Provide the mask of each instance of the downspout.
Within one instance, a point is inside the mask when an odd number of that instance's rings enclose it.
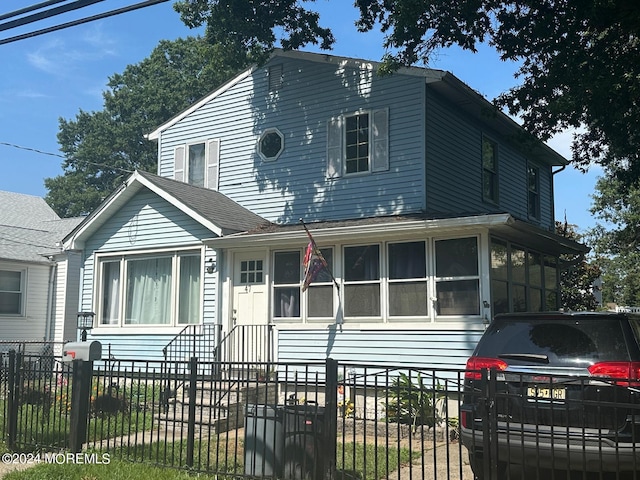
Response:
[[[52,335],[55,335],[54,322],[55,322],[54,295],[55,290],[54,288],[57,271],[57,262],[52,260],[53,264],[50,268],[49,272],[48,293],[48,297],[46,319],[44,341],[52,341]]]

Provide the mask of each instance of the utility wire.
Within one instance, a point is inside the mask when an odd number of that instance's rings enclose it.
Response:
[[[45,155],[53,156],[61,158],[67,158],[63,155],[49,152],[39,150],[34,148],[21,146],[18,145],[5,142],[0,142],[0,145],[2,145],[18,149],[26,150]]]
[[[8,18],[16,17],[17,16],[44,8],[48,6],[54,5],[60,3],[66,2],[68,0],[49,0],[44,2],[7,13],[7,14],[0,14],[0,20],[4,20]]]
[[[0,31],[6,30],[29,24],[38,21],[85,7],[104,1],[105,0],[77,0],[69,4],[68,4],[53,8],[27,16],[0,24]]]
[[[44,151],[29,147],[26,147],[10,143],[0,141],[0,145],[2,145],[18,149],[29,151],[40,154],[58,157],[60,158],[67,159],[67,157],[63,155],[55,153],[49,152]],[[81,163],[94,166],[105,169],[113,170],[130,174],[134,171],[122,168],[109,165],[92,162],[85,160],[78,160],[73,158],[69,158],[70,162]]]
[[[169,1],[170,0],[148,0],[143,2],[118,9],[105,12],[58,25],[24,34],[11,37],[0,40],[0,45],[6,44],[45,34],[97,20],[144,8]]]

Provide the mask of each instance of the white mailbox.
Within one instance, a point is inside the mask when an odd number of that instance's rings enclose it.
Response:
[[[102,356],[102,344],[98,341],[89,341],[87,342],[69,342],[64,345],[62,351],[62,361],[69,362],[75,360],[91,361],[96,360],[100,360]]]

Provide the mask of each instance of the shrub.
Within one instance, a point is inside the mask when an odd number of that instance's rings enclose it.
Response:
[[[439,400],[443,400],[442,388],[439,382],[431,386],[426,386],[421,375],[417,374],[415,383],[403,372],[393,380],[389,393],[390,400],[385,404],[387,421],[411,425],[414,433],[418,426],[425,425],[431,428],[442,423],[444,419],[438,407]]]

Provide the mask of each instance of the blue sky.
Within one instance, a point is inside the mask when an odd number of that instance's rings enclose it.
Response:
[[[0,77],[0,163],[3,173],[0,177],[0,190],[42,196],[46,194],[44,178],[62,175],[62,158],[34,151],[59,154],[57,139],[59,118],[72,119],[82,110],[90,112],[102,109],[102,93],[110,75],[123,72],[127,65],[138,63],[148,56],[159,41],[199,34],[183,26],[170,1],[143,9],[0,46],[3,71]],[[517,65],[502,62],[491,48],[483,47],[477,55],[453,49],[441,51],[429,66],[451,72],[474,89],[489,99],[517,84],[513,76]],[[337,40],[333,54],[379,61],[383,53],[381,32],[362,34],[356,31],[353,23],[357,17],[357,10],[344,0],[318,0],[308,5],[320,12],[323,25],[331,27]],[[555,176],[556,218],[577,225],[580,232],[594,225],[595,221],[589,212],[595,182],[601,170],[593,167],[586,176],[570,166]],[[74,14],[63,15],[51,21],[0,33],[1,39],[90,15],[136,3],[141,0],[109,0]],[[567,132],[549,142],[550,146],[569,159],[571,134]],[[22,0],[3,0],[0,14],[12,11],[33,3]],[[304,50],[320,51],[312,46]]]

